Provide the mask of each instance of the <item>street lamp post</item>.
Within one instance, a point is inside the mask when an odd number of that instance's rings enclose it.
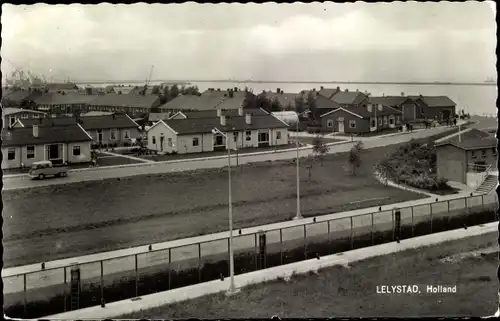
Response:
[[[229,296],[237,292],[234,282],[234,264],[233,241],[233,234],[232,203],[232,193],[231,166],[231,162],[230,158],[231,156],[229,142],[229,135],[223,133],[215,127],[212,131],[213,134],[219,134],[225,137],[226,141],[226,145],[228,158],[228,200],[229,206],[228,204],[229,214],[229,262],[230,286],[227,293]]]
[[[297,190],[296,192],[297,196],[296,207],[296,214],[294,218],[294,220],[302,219],[300,201],[300,181],[299,160],[299,142],[298,138],[299,134],[299,122],[297,119],[296,128],[296,177],[297,181],[296,186]]]

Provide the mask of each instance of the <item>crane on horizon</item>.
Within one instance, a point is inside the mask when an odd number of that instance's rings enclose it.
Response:
[[[141,92],[142,95],[145,95],[147,91],[149,84],[151,81],[152,76],[154,67],[154,65],[151,65],[150,74],[149,72],[149,77],[146,78],[144,87],[142,91]]]

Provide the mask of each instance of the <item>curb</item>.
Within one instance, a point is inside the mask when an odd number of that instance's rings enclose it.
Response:
[[[234,276],[235,285],[239,289],[249,285],[276,280],[280,278],[288,279],[294,275],[304,274],[311,271],[317,273],[319,269],[337,266],[348,267],[350,263],[422,247],[436,245],[444,242],[457,240],[474,236],[479,236],[497,231],[498,222],[494,222],[489,224],[474,226],[467,229],[460,229],[402,240],[400,244],[393,242],[336,254],[317,259],[308,260]],[[113,318],[174,303],[192,299],[203,296],[223,292],[229,288],[229,279],[227,278],[223,281],[217,280],[176,289],[147,295],[140,297],[109,303],[104,307],[96,306],[40,318],[56,320],[71,319],[90,319]]]

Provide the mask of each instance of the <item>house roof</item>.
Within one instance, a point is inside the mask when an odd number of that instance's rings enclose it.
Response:
[[[44,87],[50,90],[74,90],[78,89],[78,86],[74,83],[47,83]]]
[[[341,110],[356,115],[361,118],[368,118],[378,116],[401,115],[401,111],[388,106],[382,105],[382,111],[378,110],[377,106],[372,106],[372,112],[369,112],[367,106],[363,105],[364,106],[357,106],[341,108],[338,108],[332,111],[326,113],[320,116],[321,117],[334,113]]]
[[[228,97],[223,97],[223,99],[220,103],[216,105],[216,108],[219,108],[225,110],[236,110],[241,107],[243,107],[244,102],[246,97],[244,93],[235,93],[234,92],[233,97],[226,96]]]
[[[317,95],[315,98],[316,106],[319,109],[330,109],[328,110],[339,108],[338,103],[335,102],[329,99],[325,96],[321,95]]]
[[[12,101],[16,103],[21,103],[22,101],[29,100],[33,100],[37,97],[41,95],[41,93],[37,91],[21,90],[17,90],[13,91],[4,91],[3,94],[2,100],[7,100]]]
[[[452,107],[456,106],[456,103],[451,100],[448,96],[423,96],[421,95],[417,96],[413,95],[408,97],[414,100],[418,100],[419,99],[423,101],[428,107]]]
[[[331,99],[334,95],[340,91],[340,88],[322,88],[324,89],[320,89],[318,92],[319,95],[328,99]]]
[[[156,102],[160,99],[157,95],[144,95],[124,94],[120,94],[108,93],[110,94],[96,96],[94,100],[89,105],[100,106],[127,107],[146,108],[152,108]]]
[[[185,111],[181,113],[190,119],[203,118],[217,118],[217,110],[211,110],[207,111]],[[250,114],[254,116],[262,116],[269,115],[267,112],[259,108],[253,109],[243,109],[244,114]],[[222,111],[222,115],[225,115],[229,117],[245,117],[243,116],[239,116],[237,109],[233,109],[227,110]]]
[[[45,114],[44,112],[26,109],[10,107],[4,107],[6,108],[2,108],[2,112],[3,116],[4,116],[25,112],[36,114]]]
[[[3,130],[1,134],[3,146],[7,147],[12,146],[20,146],[44,144],[58,143],[79,142],[91,141],[92,139],[84,129],[80,126],[75,124],[73,125],[64,126],[44,127],[39,128],[39,136],[34,138],[32,127],[26,128],[13,128],[9,130]]]
[[[292,108],[295,108],[295,101],[296,97],[300,96],[300,94],[288,93],[287,93],[266,92],[265,94],[267,98],[271,100],[273,99],[277,99],[282,107],[284,108],[288,106],[290,104]]]
[[[52,92],[44,93],[38,97],[34,100],[37,105],[57,105],[86,104],[91,103],[95,98],[101,96],[92,95],[88,95],[81,93],[75,92],[71,92],[63,94]]]
[[[148,121],[153,122],[160,121],[158,120],[166,119],[170,117],[171,113],[167,112],[168,113],[149,113],[148,117]]]
[[[378,96],[376,97],[369,97],[368,99],[370,103],[375,104],[382,104],[388,106],[394,107],[399,106],[409,98],[405,96]]]
[[[347,91],[339,91],[330,98],[333,101],[338,104],[345,105],[358,104],[362,102],[364,100],[368,98],[368,96],[362,92],[358,92],[354,91],[355,92]]]
[[[246,125],[246,116],[230,117],[226,117],[226,126],[221,126],[219,117],[213,118],[198,118],[176,119],[164,120],[162,121],[179,135],[193,134],[210,133],[214,127],[223,132],[263,129],[276,128],[286,128],[289,126],[272,115],[267,115],[263,116],[252,116],[252,120],[250,125]]]
[[[116,114],[105,115],[95,116],[80,116],[80,125],[86,130],[104,129],[113,128],[119,129],[124,128],[135,128],[139,125],[126,114]],[[47,118],[18,120],[19,123],[25,127],[31,127],[34,125],[38,125],[42,127],[63,126],[74,125],[78,123],[76,117],[57,117],[55,118]]]
[[[180,95],[168,102],[159,107],[161,108],[173,110],[212,110],[216,108],[222,101],[224,97],[208,95],[203,96],[191,95]]]
[[[456,147],[460,148],[464,150],[472,150],[479,149],[492,148],[497,147],[498,142],[496,138],[489,136],[490,137],[478,138],[473,138],[465,140],[460,142],[453,140],[449,141],[449,140],[436,145],[437,146],[452,145]]]

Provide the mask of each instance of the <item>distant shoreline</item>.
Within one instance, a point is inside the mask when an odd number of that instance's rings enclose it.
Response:
[[[159,82],[183,84],[196,83],[250,83],[288,83],[292,84],[296,83],[305,84],[370,84],[393,85],[451,85],[486,86],[496,86],[497,82],[430,82],[386,82],[378,81],[380,82],[370,81],[326,81],[287,81],[265,80],[260,81],[244,80],[181,80],[177,81],[167,80],[151,80],[151,82]],[[145,82],[140,80],[124,80],[120,81],[77,81],[76,84],[132,84]]]

